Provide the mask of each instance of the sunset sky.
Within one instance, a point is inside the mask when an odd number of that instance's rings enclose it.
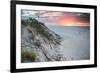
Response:
[[[52,25],[67,26],[89,26],[90,24],[90,14],[88,13],[80,13],[76,12],[78,13],[74,12],[62,12],[48,11],[41,11],[27,10],[21,10],[22,16],[32,16],[37,19],[45,23],[48,23],[48,25]]]

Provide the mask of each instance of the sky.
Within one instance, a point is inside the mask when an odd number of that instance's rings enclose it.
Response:
[[[72,12],[68,12],[58,11],[60,12],[54,11],[43,11],[29,10],[21,10],[22,17],[23,16],[31,16],[37,19],[42,22],[47,23],[47,25],[52,25],[67,26],[90,26],[90,14],[88,13],[84,13]]]

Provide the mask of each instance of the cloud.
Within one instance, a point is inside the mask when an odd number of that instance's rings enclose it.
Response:
[[[84,23],[85,25],[89,24],[90,20],[90,16],[89,13],[85,13],[73,12],[64,12],[58,11],[60,12],[54,11],[41,11],[37,10],[39,11],[35,10],[21,10],[22,15],[25,16],[30,16],[28,15],[35,17],[37,17],[39,21],[40,20],[42,22],[49,23],[62,24],[66,25],[69,24],[78,24],[79,26],[79,24],[83,25]],[[86,22],[88,24],[85,24]]]

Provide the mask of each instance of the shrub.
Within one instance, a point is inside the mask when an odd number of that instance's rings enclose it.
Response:
[[[21,62],[35,62],[36,55],[35,54],[33,50],[31,49],[33,48],[21,48]]]

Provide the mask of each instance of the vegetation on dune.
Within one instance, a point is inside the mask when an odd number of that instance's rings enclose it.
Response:
[[[63,40],[61,40],[62,38],[57,34],[51,30],[46,27],[45,24],[40,22],[34,18],[29,18],[27,19],[22,19],[21,21],[22,27],[22,31],[25,31],[23,32],[24,34],[23,38],[22,36],[23,41],[24,42],[22,42],[24,46],[22,46],[21,51],[21,61],[22,63],[33,62],[37,61],[38,57],[37,59],[38,55],[37,57],[37,51],[39,51],[40,54],[41,52],[39,50],[40,49],[42,52],[44,57],[45,55],[46,59],[50,61],[54,59],[57,61],[60,60],[60,57],[53,56],[53,59],[52,57],[52,53],[50,57],[49,50],[49,49],[57,47],[57,46],[61,44],[59,43]],[[47,46],[51,46],[47,48],[48,47],[44,46],[45,45],[41,43],[47,43]],[[39,59],[40,61],[43,59]],[[39,49],[36,48],[37,46]],[[52,50],[52,51],[56,51],[54,50]]]
[[[33,48],[21,48],[21,62],[30,62],[28,61],[32,62],[36,62],[35,61],[36,56],[33,50],[31,49]]]

